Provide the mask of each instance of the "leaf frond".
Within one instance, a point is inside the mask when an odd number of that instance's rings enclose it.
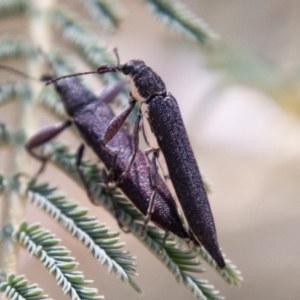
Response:
[[[76,48],[83,59],[94,69],[98,69],[99,66],[107,64],[116,64],[116,57],[111,53],[107,51],[106,47],[99,44],[99,38],[87,29],[74,14],[64,11],[53,10],[50,15],[50,19],[54,26],[58,29],[62,36]],[[56,51],[55,55],[52,57],[55,64],[64,74],[68,74],[67,69],[68,71],[70,65],[67,59],[62,55]],[[122,79],[122,76],[118,73],[111,72],[98,77],[102,81],[104,85],[111,84]],[[125,90],[119,94],[115,100],[115,103],[121,107],[125,107],[128,103],[128,91]],[[138,107],[136,106],[133,113],[130,115],[128,120],[134,123],[138,112]]]
[[[201,19],[197,17],[184,5],[180,1],[160,0],[142,0],[145,4],[150,10],[152,14],[165,24],[170,27],[183,36],[189,38],[198,42],[202,44],[209,44],[214,42],[218,39],[218,35]]]
[[[90,15],[106,29],[116,29],[119,27],[121,15],[122,12],[120,6],[117,2],[114,2],[106,0],[80,0],[84,5],[88,11]]]
[[[35,53],[33,48],[32,47],[27,41],[21,40],[16,39],[12,37],[7,37],[0,39],[0,59],[9,59],[23,57],[27,57],[31,56]]]
[[[6,181],[4,176],[1,174],[0,175],[0,195],[3,193],[7,185],[7,181]]]
[[[50,20],[55,27],[56,27],[63,37],[65,39],[73,45],[87,62],[93,69],[97,69],[99,66],[108,64],[108,65],[116,63],[116,59],[113,54],[113,52],[108,52],[106,48],[99,43],[99,37],[95,35],[84,25],[80,22],[80,18],[76,17],[74,13],[64,11],[64,12],[57,10],[53,10],[50,16]],[[121,79],[120,75],[117,73],[109,73],[99,77],[104,84],[109,84]]]
[[[203,259],[219,273],[225,280],[228,284],[233,285],[239,286],[243,280],[241,273],[237,268],[230,260],[225,257],[224,253],[223,252],[223,256],[225,259],[226,264],[224,269],[220,269],[217,265],[215,261],[206,250],[202,247],[198,247],[197,250]]]
[[[39,103],[49,111],[60,119],[65,120],[66,116],[64,112],[64,108],[61,102],[60,96],[54,91],[50,91],[47,86],[41,93],[41,97],[39,99]],[[51,56],[51,60],[59,76],[74,73],[74,69],[72,69],[71,65],[68,59],[63,55],[56,50]],[[124,107],[128,102],[128,94],[125,88],[124,91],[119,94],[114,101],[115,104]],[[138,106],[136,106],[133,113],[129,115],[129,120],[133,123],[135,122],[138,111]],[[117,77],[110,80],[110,83],[115,82],[119,79]],[[79,82],[81,77],[78,77]]]
[[[190,275],[189,277],[184,279],[186,285],[190,286],[189,287],[193,292],[195,297],[199,299],[200,299],[222,300],[226,298],[220,296],[218,291],[214,290],[213,286],[209,284],[207,280],[202,280],[193,276]],[[199,290],[200,290],[202,294],[198,295],[199,294]]]
[[[0,18],[5,18],[17,15],[21,15],[23,14],[27,11],[28,5],[28,1],[24,0],[0,0]]]
[[[41,92],[38,98],[38,104],[46,108],[50,113],[54,115],[60,120],[66,120],[67,116],[59,95],[52,87],[45,87]]]
[[[7,128],[6,124],[2,123],[0,123],[0,147],[3,146],[5,146],[9,144],[11,140],[11,135]]]
[[[2,84],[0,86],[0,106],[1,106],[17,98],[29,98],[31,94],[31,90],[29,84],[25,82],[8,82],[10,83]]]
[[[17,276],[13,274],[12,274],[7,277],[6,281],[2,282],[0,285],[0,291],[9,299],[15,300],[16,299],[35,300],[39,300],[50,299],[47,295],[43,295],[42,293],[42,289],[38,287],[38,285],[37,284],[33,284],[29,285],[27,280],[26,280],[24,276]]]
[[[109,229],[104,225],[99,223],[95,217],[88,216],[85,208],[78,207],[74,201],[66,200],[64,196],[56,192],[56,189],[50,187],[46,184],[37,185],[29,184],[26,190],[26,198],[43,210],[58,222],[85,246],[100,263],[108,267],[109,272],[114,272],[124,283],[133,282],[132,278],[129,282],[130,275],[137,275],[134,269],[135,265],[135,258],[130,255],[129,252],[123,249],[123,244],[120,243],[118,237],[118,233],[109,231]]]
[[[110,192],[113,196],[118,209],[118,220],[129,229],[131,233],[143,243],[165,266],[173,275],[177,281],[182,283],[194,294],[197,299],[211,299],[216,300],[222,298],[212,286],[206,285],[188,273],[193,272],[199,273],[203,271],[197,266],[201,263],[196,259],[197,255],[192,249],[184,249],[173,236],[169,237],[162,248],[162,242],[164,234],[156,227],[152,226],[148,226],[145,235],[142,236],[142,221],[144,218],[126,198],[122,197],[117,190],[112,189]],[[43,148],[43,153],[49,160],[77,183],[82,186],[82,184],[77,173],[75,166],[75,154],[69,152],[67,147],[61,144],[55,143],[49,143]],[[96,165],[84,160],[81,168],[85,175],[94,199],[97,199],[97,203],[105,208],[115,217],[115,214],[111,200],[105,191],[104,185],[101,185],[101,171]]]
[[[57,245],[59,241],[54,235],[45,230],[40,228],[38,224],[29,225],[24,221],[20,226],[15,235],[15,238],[19,244],[23,246],[29,253],[39,259],[40,261],[49,271],[55,278],[59,286],[61,286],[64,293],[70,295],[72,299],[91,299],[95,300],[104,299],[104,297],[97,295],[97,289],[88,287],[87,286],[91,282],[84,279],[82,272],[74,270],[78,264],[74,259],[75,258],[69,256],[69,252],[65,247]]]
[[[86,25],[81,22],[79,17],[72,12],[64,10],[64,12],[60,10],[52,10],[50,16],[50,21],[57,29],[66,40],[70,42],[85,54],[86,57],[89,62],[93,62],[93,67],[97,68],[98,67],[103,64],[112,64],[116,61],[113,55],[107,52],[106,48],[100,45],[98,41],[99,37],[95,35],[88,29]]]

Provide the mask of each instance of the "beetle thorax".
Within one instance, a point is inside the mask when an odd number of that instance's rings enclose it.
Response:
[[[164,83],[160,77],[149,67],[142,62],[138,61],[131,61],[125,66],[127,67],[126,72],[129,68],[131,72],[126,73],[130,81],[130,90],[132,95],[135,100],[142,103],[147,101],[158,95],[164,95],[166,92],[166,88]]]

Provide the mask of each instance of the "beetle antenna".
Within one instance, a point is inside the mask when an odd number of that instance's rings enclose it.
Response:
[[[31,80],[40,81],[40,79],[36,78],[30,76],[24,72],[20,71],[8,66],[2,65],[0,65],[0,69],[2,69],[18,75]]]
[[[118,53],[118,49],[116,48],[114,48],[113,51],[116,57],[117,61],[117,67],[120,68],[120,58]]]
[[[97,71],[85,72],[81,73],[77,73],[63,76],[51,79],[46,82],[46,85],[49,85],[61,79],[78,76],[92,74],[101,74],[109,72],[115,72],[120,71],[121,68],[120,59],[117,48],[114,48],[113,51],[116,57],[117,61],[117,65],[105,65],[98,68]]]
[[[101,74],[109,72],[117,72],[121,70],[120,58],[118,53],[118,49],[116,48],[114,48],[113,51],[115,55],[117,60],[117,64],[115,65],[106,65],[102,66],[97,69],[98,74]]]
[[[76,73],[68,75],[67,75],[55,78],[52,79],[47,81],[46,84],[46,86],[56,82],[57,81],[61,79],[63,79],[67,78],[80,76],[85,75],[93,74],[97,74],[100,73],[96,71],[93,71],[89,72]]]

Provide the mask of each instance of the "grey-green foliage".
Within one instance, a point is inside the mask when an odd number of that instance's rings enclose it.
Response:
[[[2,146],[7,145],[10,141],[11,137],[6,125],[7,124],[1,123],[0,124],[0,146]]]
[[[29,183],[26,190],[26,198],[39,207],[58,222],[76,238],[81,241],[92,254],[94,258],[102,264],[108,267],[109,272],[113,272],[125,283],[131,282],[133,286],[139,290],[138,286],[131,277],[132,275],[136,275],[134,258],[128,254],[130,253],[122,248],[124,244],[119,242],[118,236],[118,232],[110,232],[105,224],[100,224],[95,217],[89,216],[87,214],[87,209],[78,207],[78,206],[74,201],[66,200],[64,196],[59,193],[57,193],[55,188],[50,188],[48,184],[36,185]]]
[[[160,20],[168,26],[169,26],[182,35],[203,44],[212,43],[218,38],[217,34],[213,32],[213,31],[205,22],[195,15],[185,6],[181,2],[177,1],[169,0],[143,0],[143,1],[154,15]]]
[[[94,18],[96,20],[107,29],[115,29],[119,27],[121,19],[121,8],[118,2],[114,2],[109,0],[80,0],[85,6],[89,12]]]
[[[97,69],[100,65],[107,64],[112,64],[116,63],[116,59],[112,51],[110,51],[98,40],[96,35],[91,31],[78,19],[74,13],[58,10],[52,10],[50,16],[50,21],[57,29],[61,35],[67,42],[71,44],[80,56],[90,65],[93,70]],[[109,73],[104,76],[99,77],[104,84],[109,84],[121,79],[121,76],[117,73]],[[127,102],[128,97],[124,94],[122,98],[118,97],[122,102],[118,103],[124,106]]]
[[[42,289],[39,288],[37,284],[33,284],[29,285],[27,280],[26,280],[24,276],[17,276],[13,274],[12,274],[7,277],[8,278],[3,279],[3,282],[0,278],[0,292],[2,292],[4,296],[5,295],[7,299],[18,300],[26,299],[31,300],[39,300],[50,299],[47,295],[43,295],[42,293]]]
[[[9,82],[11,83],[1,84],[0,87],[0,106],[11,101],[21,97],[28,97],[30,93],[30,89],[28,83],[24,82]],[[0,47],[1,49],[1,44]]]
[[[28,1],[24,0],[1,0],[0,5],[0,17],[5,17],[22,14],[27,11],[28,5]]]
[[[20,196],[25,194],[26,198],[51,216],[85,245],[95,258],[105,265],[123,281],[128,283],[139,292],[139,287],[132,277],[135,273],[135,264],[133,258],[118,240],[116,233],[111,233],[93,217],[87,215],[87,211],[73,202],[66,201],[64,197],[48,184],[42,185],[27,182],[25,190],[19,189]],[[199,299],[223,299],[216,290],[204,280],[198,279],[195,275],[203,272],[198,258],[199,252],[231,285],[240,282],[238,271],[228,264],[224,271],[220,271],[214,262],[201,249],[195,249],[171,235],[161,250],[164,233],[155,226],[149,226],[144,237],[141,233],[143,217],[127,199],[115,188],[111,192],[120,210],[120,222],[157,257],[179,282],[184,284]],[[71,295],[72,299],[100,299],[95,290],[84,286],[90,282],[85,280],[80,272],[74,270],[76,263],[65,248],[58,245],[58,241],[51,233],[39,228],[38,225],[28,225],[20,221],[20,226],[15,235],[17,242],[21,244],[47,267],[57,279],[63,290]],[[92,68],[96,70],[100,65],[115,63],[116,59],[111,51],[99,37],[98,30],[92,29],[78,16],[72,12],[72,8],[55,6],[48,10],[47,21],[65,41],[70,52],[79,56]],[[184,36],[195,40],[201,45],[212,44],[216,36],[206,24],[178,1],[156,0],[144,0],[142,3],[151,8],[152,14],[164,23]],[[118,1],[100,0],[78,0],[92,17],[102,25],[100,30],[118,30],[121,20],[122,7]],[[20,59],[27,63],[32,62],[38,56],[35,46],[25,38],[5,37],[0,38],[0,60],[15,58]],[[43,150],[50,160],[78,184],[82,185],[75,168],[75,156],[64,146],[49,143]],[[90,189],[97,201],[114,216],[111,200],[101,182],[101,168],[85,160],[81,167],[89,181]],[[28,286],[23,277],[5,276],[1,286],[13,299],[45,299],[36,285]],[[16,0],[0,0],[0,18],[22,15],[32,18],[37,12],[34,6],[34,1]],[[15,99],[21,102],[32,98],[30,84],[21,82],[12,82],[0,85],[0,105]],[[65,120],[65,113],[58,96],[51,88],[45,88],[38,99],[40,103],[61,120]],[[0,126],[0,143],[3,147],[9,143],[15,146],[18,139],[14,137],[19,133],[8,131],[5,123]],[[98,78],[105,84],[121,79],[118,74],[113,73]],[[62,72],[68,73],[64,59],[57,55],[53,58]],[[5,179],[1,177],[0,192],[8,188]],[[119,99],[119,104],[124,105],[128,100],[125,92]],[[24,289],[17,290],[18,284]]]
[[[97,289],[88,287],[86,286],[92,283],[91,281],[85,280],[82,272],[75,270],[78,264],[73,257],[69,256],[69,250],[62,246],[58,246],[59,240],[52,234],[48,231],[40,228],[38,224],[29,225],[25,222],[23,222],[15,234],[15,238],[19,244],[23,246],[30,254],[40,260],[40,261],[49,271],[53,275],[65,294],[69,294],[72,300],[77,300],[81,299],[92,300],[104,299],[104,297],[97,295]]]
[[[8,37],[6,36],[1,38],[0,47],[0,58],[1,60],[5,59],[16,58],[31,58],[34,53],[33,50],[32,45],[25,40],[13,38],[14,37]]]
[[[2,194],[5,189],[6,185],[6,182],[4,177],[1,173],[0,175],[0,196]]]
[[[243,278],[241,275],[241,273],[237,268],[230,260],[226,258],[225,254],[223,252],[223,255],[225,259],[226,265],[224,269],[220,269],[214,260],[210,255],[205,249],[204,247],[198,247],[197,250],[203,259],[211,266],[225,279],[228,284],[233,285],[239,286],[243,280]]]

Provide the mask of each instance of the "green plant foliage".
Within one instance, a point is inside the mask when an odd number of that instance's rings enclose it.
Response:
[[[107,48],[99,43],[99,37],[95,35],[90,31],[88,30],[86,26],[81,23],[75,15],[71,13],[66,11],[53,10],[51,13],[50,21],[57,29],[65,40],[69,42],[76,49],[78,54],[95,70],[98,69],[99,66],[107,64],[116,64],[116,59],[112,51],[110,53]],[[119,73],[109,73],[104,76],[99,76],[99,79],[105,84],[110,84],[122,79]],[[116,103],[124,107],[128,102],[128,95],[124,93],[118,96]]]
[[[48,295],[43,295],[42,293],[42,289],[39,288],[37,284],[34,284],[28,285],[28,281],[26,280],[24,276],[17,276],[12,274],[8,276],[7,280],[1,283],[0,286],[0,291],[8,298],[6,299],[19,300],[23,299],[32,300],[40,300],[49,299]]]
[[[2,194],[5,189],[6,185],[5,177],[1,174],[0,175],[0,196]]]
[[[237,268],[229,259],[225,258],[226,257],[224,253],[223,254],[223,255],[225,259],[226,265],[224,269],[220,269],[217,265],[213,258],[210,255],[203,247],[198,247],[197,250],[203,259],[219,273],[226,281],[228,284],[239,286],[243,280],[243,278],[241,275],[241,273]]]
[[[32,57],[35,53],[32,47],[27,41],[22,40],[18,40],[12,37],[7,37],[0,39],[0,59],[21,58],[25,58]]]
[[[9,82],[11,83],[1,84],[0,87],[0,106],[13,100],[18,98],[19,99],[23,97],[25,98],[30,97],[31,91],[29,86],[28,83],[24,82]]]
[[[112,51],[110,53],[107,48],[99,43],[99,37],[93,34],[92,31],[88,30],[87,26],[83,24],[75,14],[65,10],[64,11],[58,10],[54,10],[51,12],[50,19],[51,23],[55,26],[62,36],[65,39],[74,46],[75,46],[79,53],[87,62],[93,69],[97,69],[99,66],[107,64],[112,64],[116,62],[116,59]],[[119,75],[116,73],[112,73],[107,76],[100,76],[101,80],[103,80],[104,84],[110,83],[120,79]]]
[[[92,282],[84,279],[82,272],[74,270],[78,264],[78,263],[74,261],[74,258],[69,256],[69,252],[64,246],[58,246],[59,240],[52,234],[45,230],[40,228],[39,225],[29,225],[25,222],[23,222],[15,234],[16,241],[21,245],[32,255],[40,260],[40,261],[49,271],[55,278],[59,286],[61,286],[64,293],[69,294],[72,300],[79,299],[93,300],[104,299],[104,297],[97,295],[97,289],[88,287],[87,286]]]
[[[60,97],[56,91],[51,87],[47,87],[43,89],[38,98],[38,103],[43,106],[47,108],[50,113],[54,115],[59,119],[62,120],[66,120],[67,117],[62,103],[60,100]]]
[[[78,207],[74,201],[64,199],[66,198],[57,192],[55,188],[51,188],[46,184],[38,185],[30,184],[28,185],[26,192],[26,197],[34,204],[38,206],[58,222],[76,238],[82,242],[85,246],[100,263],[108,267],[109,272],[113,272],[125,283],[132,282],[135,288],[138,286],[131,277],[132,275],[136,275],[134,258],[129,253],[123,249],[123,244],[119,243],[118,236],[119,234],[115,232],[110,232],[104,224],[100,224],[95,217],[87,216],[87,209]]]
[[[185,37],[192,39],[202,44],[213,43],[218,37],[208,25],[204,21],[197,17],[181,3],[179,1],[163,0],[143,0],[143,1],[153,14],[160,20],[168,26],[172,28],[177,32]]]
[[[11,136],[8,130],[7,129],[6,125],[2,123],[0,123],[0,146],[4,146],[8,144],[9,144],[11,137]]]
[[[120,26],[121,9],[117,2],[110,1],[108,0],[80,0],[80,2],[82,2],[89,12],[91,16],[107,29],[116,29]]]
[[[90,31],[80,20],[75,14],[69,11],[53,10],[50,15],[50,21],[57,29],[66,40],[70,42],[80,50],[84,55],[88,62],[92,63],[94,67],[98,67],[103,64],[112,64],[115,60],[113,54],[108,52],[107,49],[98,42],[95,42],[100,39]]]
[[[25,13],[28,7],[28,1],[24,0],[1,0],[0,3],[0,18],[5,18],[13,16],[18,15]]]

